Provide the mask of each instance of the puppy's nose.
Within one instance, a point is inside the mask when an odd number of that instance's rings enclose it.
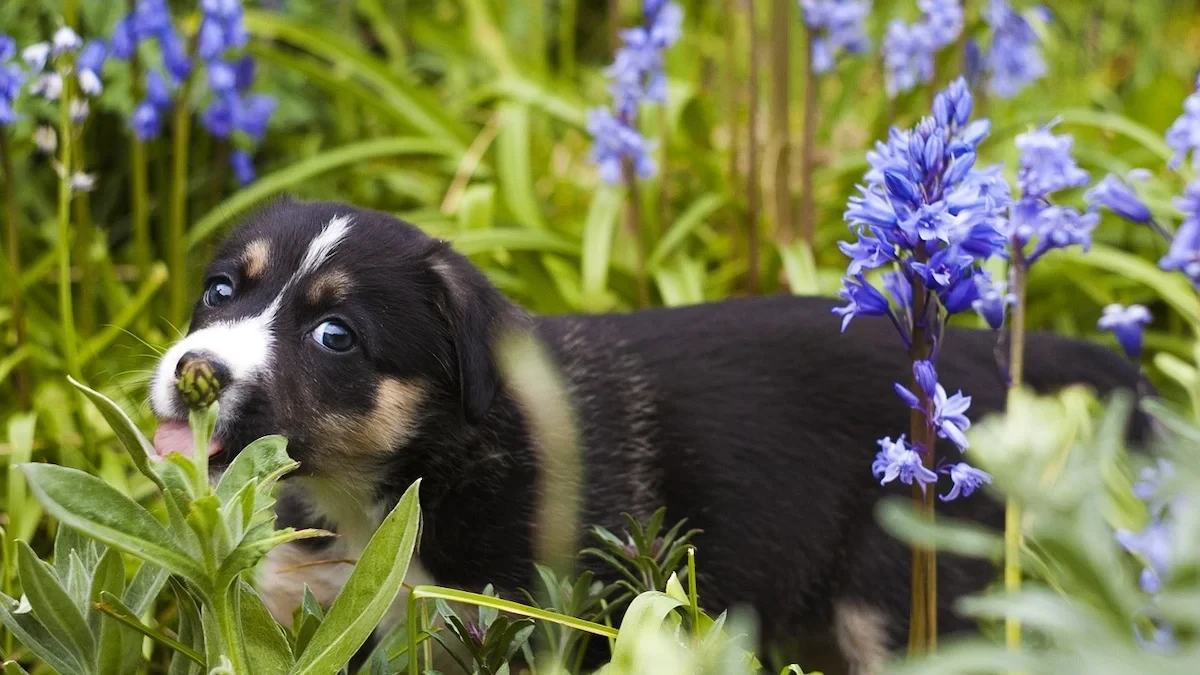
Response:
[[[215,402],[222,388],[228,385],[230,380],[230,371],[226,365],[209,353],[201,351],[189,351],[180,357],[175,369],[176,387],[184,403],[191,408],[204,408]]]

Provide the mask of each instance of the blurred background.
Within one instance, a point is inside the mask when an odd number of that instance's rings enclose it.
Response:
[[[937,55],[932,81],[889,97],[880,47],[889,22],[920,17],[916,0],[875,0],[866,18],[867,50],[839,55],[829,72],[811,72],[803,10],[795,0],[678,0],[685,16],[677,40],[665,51],[666,104],[645,106],[637,121],[655,170],[612,183],[602,180],[589,127],[592,110],[611,105],[609,68],[624,30],[642,23],[640,0],[265,0],[245,3],[233,78],[246,106],[262,114],[244,125],[229,121],[213,93],[214,73],[201,74],[203,3],[106,0],[3,0],[0,29],[20,48],[50,40],[65,20],[86,43],[104,39],[108,53],[86,111],[25,92],[11,101],[16,116],[3,127],[3,262],[0,282],[0,418],[10,422],[8,439],[0,429],[0,462],[21,454],[88,469],[138,496],[148,494],[120,453],[104,452],[112,433],[66,383],[68,373],[106,392],[146,423],[145,380],[157,354],[183,331],[209,254],[234,222],[258,203],[280,193],[343,201],[396,214],[466,252],[509,297],[538,313],[628,311],[643,306],[689,304],[754,293],[836,294],[848,261],[835,243],[851,239],[842,212],[868,167],[865,152],[894,125],[910,125],[929,111],[933,92],[972,67],[970,40],[989,41],[988,2],[967,0],[964,36]],[[1046,18],[1035,25],[1046,72],[1006,99],[979,85],[974,116],[992,120],[992,136],[980,147],[980,163],[1000,162],[1015,176],[1015,135],[1053,119],[1075,139],[1074,154],[1094,179],[1144,166],[1151,174],[1138,190],[1165,225],[1178,222],[1170,197],[1181,194],[1191,167],[1171,172],[1164,132],[1181,113],[1200,68],[1200,7],[1188,0],[1067,0],[1012,7]],[[1185,397],[1164,370],[1193,355],[1185,319],[1198,310],[1187,280],[1156,268],[1166,245],[1149,231],[1104,212],[1093,252],[1056,251],[1035,268],[1029,287],[1029,326],[1111,343],[1095,324],[1109,302],[1142,303],[1154,313],[1142,360],[1167,397]],[[116,57],[130,11],[168,12],[175,42],[141,43],[131,58]],[[3,492],[11,537],[36,538],[39,508],[11,477]],[[180,56],[192,55],[192,76],[163,78]],[[12,430],[35,411],[37,432],[29,439]],[[81,78],[64,86],[94,89]],[[1081,206],[1081,193],[1062,197]]]

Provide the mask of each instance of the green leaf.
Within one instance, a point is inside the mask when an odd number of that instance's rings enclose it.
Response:
[[[1148,287],[1192,325],[1200,324],[1200,308],[1197,304],[1195,292],[1183,276],[1162,270],[1152,263],[1132,254],[1100,244],[1095,244],[1087,254],[1064,256],[1064,260],[1105,270],[1126,279],[1135,281]]]
[[[123,596],[123,601],[137,616],[141,616],[149,610],[162,588],[166,584],[169,573],[165,568],[145,560],[140,566],[129,583]]]
[[[94,603],[99,602],[101,593],[107,592],[119,598],[125,589],[125,573],[124,564],[119,552],[114,549],[108,549],[95,568],[88,591],[88,604],[86,610],[89,628],[93,635],[100,635],[102,626],[101,618],[98,613],[93,610]],[[100,646],[102,652],[105,647],[105,641],[101,636]],[[100,672],[116,672],[101,668]]]
[[[35,501],[27,499],[26,484],[21,474],[16,471],[8,471],[7,482],[7,511],[9,518],[6,541],[6,546],[11,546],[15,539],[31,537],[36,527],[40,509]],[[36,424],[36,413],[15,414],[9,418],[7,432],[10,449],[9,464],[13,466],[31,461],[32,457]],[[15,550],[6,549],[3,555],[14,556]]]
[[[178,632],[180,646],[173,646],[176,652],[172,657],[168,675],[191,675],[197,672],[206,672],[205,664],[206,644],[204,639],[202,614],[199,605],[190,591],[173,576],[169,580],[180,616]]]
[[[138,429],[129,416],[111,399],[68,376],[68,381],[82,392],[93,403],[110,426],[132,460],[136,468],[165,492],[166,487],[162,480],[150,465],[150,459],[155,453],[152,445]]]
[[[258,439],[248,445],[235,458],[223,474],[215,490],[217,496],[223,504],[229,502],[241,488],[255,478],[262,480],[261,486],[268,486],[283,475],[299,466],[286,452],[287,441],[283,436],[269,435]]]
[[[785,269],[791,292],[796,295],[817,295],[821,292],[818,271],[812,250],[803,239],[798,239],[789,246],[779,246],[779,253]]]
[[[602,309],[604,302],[604,295],[608,282],[608,275],[616,226],[623,202],[622,191],[608,186],[602,186],[594,194],[584,225],[581,267],[583,297],[587,306]]]
[[[238,580],[238,587],[240,594],[240,618],[248,656],[254,673],[285,673],[293,666],[294,660],[287,638],[279,625],[271,615],[262,600],[246,582]]]
[[[206,580],[203,568],[195,561],[182,552],[180,543],[143,507],[99,479],[81,471],[50,464],[26,464],[21,466],[34,493],[52,515],[70,526],[86,531],[95,539],[142,559],[154,562],[202,586]]]
[[[937,550],[968,557],[998,559],[1003,554],[1003,542],[999,536],[977,525],[950,519],[944,516],[938,518],[935,525],[915,512],[910,500],[895,498],[887,498],[880,502],[876,510],[877,517],[882,527],[905,542],[936,546]]]
[[[531,158],[532,148],[531,144],[529,110],[525,105],[514,103],[504,103],[499,106],[497,113],[500,130],[496,140],[497,163],[496,170],[502,194],[510,211],[525,228],[546,229],[534,185]]]
[[[370,540],[349,578],[293,670],[293,674],[329,673],[341,668],[365,641],[381,620],[399,592],[411,559],[420,525],[419,480],[410,486]]]
[[[84,673],[89,671],[71,651],[40,623],[26,607],[24,612],[19,609],[20,603],[7,595],[0,593],[0,620],[16,639],[44,662],[60,673]]]
[[[189,252],[224,227],[231,226],[236,218],[270,197],[287,191],[312,178],[343,167],[359,165],[388,156],[433,155],[456,157],[460,152],[455,144],[431,138],[393,137],[357,142],[322,152],[289,164],[284,168],[261,177],[249,186],[234,193],[197,220],[188,231],[187,246]]]
[[[629,606],[621,623],[621,629],[614,644],[611,664],[620,672],[620,664],[631,664],[636,663],[635,651],[638,638],[644,633],[661,630],[666,622],[669,615],[677,608],[686,604],[660,591],[646,591],[636,596]]]
[[[23,540],[17,543],[17,563],[21,584],[32,608],[33,613],[40,623],[69,649],[78,661],[87,663],[91,661],[95,643],[86,620],[79,607],[54,574],[51,567],[39,559]]]
[[[579,242],[573,241],[559,232],[509,227],[459,233],[446,237],[457,251],[465,255],[486,253],[498,248],[510,251],[530,251],[548,253],[558,253],[574,256],[580,255],[581,249]]]
[[[653,272],[671,255],[701,226],[717,211],[727,203],[726,197],[718,194],[707,194],[692,202],[684,212],[675,220],[655,247],[648,260],[648,269]]]
[[[86,537],[73,528],[65,525],[60,525],[56,533],[54,545],[54,563],[57,575],[61,578],[67,578],[70,573],[70,564],[72,551],[82,558],[93,558],[95,551],[93,540]]]

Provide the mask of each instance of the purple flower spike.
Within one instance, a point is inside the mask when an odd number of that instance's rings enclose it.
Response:
[[[1103,314],[1098,323],[1099,329],[1111,331],[1117,339],[1123,350],[1130,359],[1136,359],[1140,354],[1143,341],[1143,333],[1145,325],[1151,321],[1151,316],[1148,310],[1142,305],[1132,305],[1128,307],[1117,304],[1110,304],[1103,309]]]

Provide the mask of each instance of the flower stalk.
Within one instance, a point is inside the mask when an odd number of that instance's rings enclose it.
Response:
[[[17,195],[15,170],[7,135],[0,131],[0,168],[4,175],[4,191],[6,206],[6,246],[8,250],[8,265],[13,281],[11,299],[11,308],[15,334],[15,349],[20,350],[25,344],[24,296],[21,283],[22,269],[19,244],[20,240],[19,232],[20,208]],[[30,376],[27,361],[23,361],[15,368],[16,389],[18,405],[22,410],[29,410],[31,403]]]
[[[70,111],[70,103],[73,86],[71,78],[63,78],[63,86],[60,98],[60,117],[59,170],[60,174],[57,215],[58,225],[58,294],[60,334],[68,374],[77,379],[82,379],[79,362],[73,302],[71,271],[71,228],[72,180],[71,169],[74,165],[72,121]]]

